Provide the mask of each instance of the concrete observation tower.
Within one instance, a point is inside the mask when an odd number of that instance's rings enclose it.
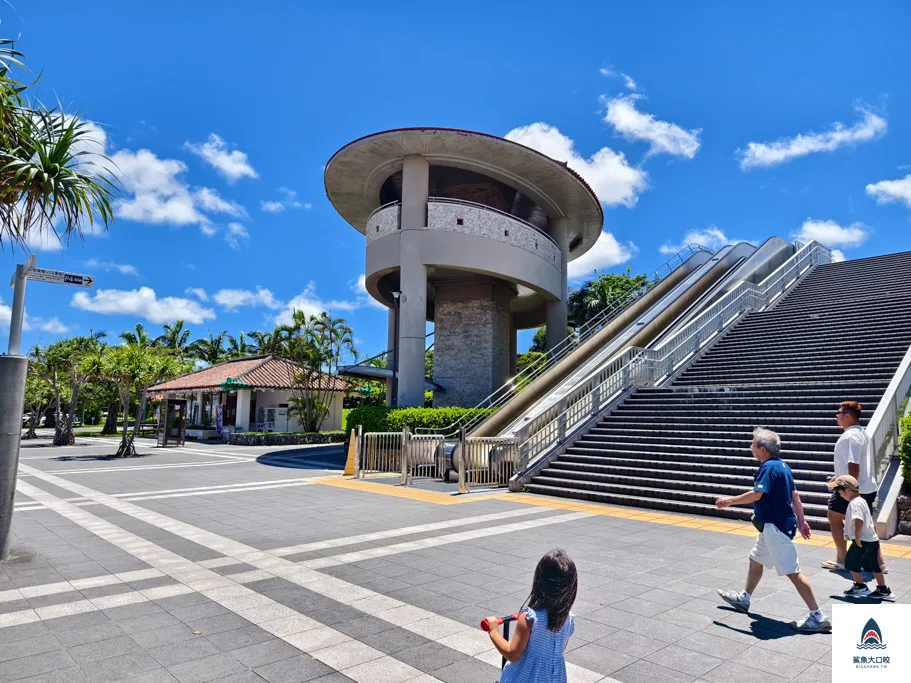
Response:
[[[548,348],[567,336],[567,264],[590,249],[602,233],[603,213],[598,198],[582,178],[563,163],[517,143],[483,133],[443,128],[410,128],[385,131],[357,139],[335,153],[324,170],[327,197],[346,221],[366,236],[366,288],[372,297],[389,307],[389,350],[398,347],[397,406],[423,406],[426,321],[434,322],[434,403],[438,406],[475,406],[515,373],[516,331],[546,325]]]

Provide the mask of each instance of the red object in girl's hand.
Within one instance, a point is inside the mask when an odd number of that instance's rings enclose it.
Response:
[[[518,619],[519,614],[514,614],[501,617],[500,616],[497,620],[500,625],[514,621]],[[487,619],[481,621],[480,627],[484,632],[489,632],[489,625]]]

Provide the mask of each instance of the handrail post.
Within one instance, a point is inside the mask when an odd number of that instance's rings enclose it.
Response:
[[[564,442],[566,435],[566,411],[567,403],[565,397],[560,399],[558,406],[558,429],[557,438],[559,444]]]
[[[458,493],[463,494],[468,492],[466,477],[466,455],[468,444],[466,431],[463,427],[460,431],[460,441],[459,456],[457,464],[458,470]]]
[[[400,484],[404,486],[408,485],[409,481],[409,456],[410,436],[407,424],[402,430],[400,458],[401,472],[401,479]]]
[[[363,425],[359,423],[356,427],[355,436],[355,451],[354,474],[354,479],[360,479],[362,474],[361,469],[361,462],[363,447]]]
[[[601,383],[596,378],[595,382],[595,386],[592,392],[591,406],[592,406],[591,414],[594,416],[598,414],[600,408],[601,398],[601,394],[600,389]]]

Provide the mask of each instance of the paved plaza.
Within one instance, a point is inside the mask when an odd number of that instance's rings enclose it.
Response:
[[[492,683],[498,679],[499,657],[477,625],[485,615],[514,612],[527,597],[536,560],[553,546],[565,548],[581,572],[575,631],[567,652],[571,682],[829,682],[831,635],[796,635],[787,624],[806,611],[788,580],[766,574],[748,616],[735,612],[717,599],[716,588],[741,589],[754,533],[751,525],[496,491],[461,495],[342,478],[338,469],[344,457],[341,447],[254,448],[193,444],[184,449],[157,450],[145,441],[135,459],[111,459],[117,441],[79,438],[77,447],[53,448],[42,440],[23,444],[11,560],[0,564],[0,681],[179,683],[401,682]],[[799,545],[802,564],[827,614],[850,580],[818,568],[832,553],[824,537]],[[911,602],[911,545],[888,544],[889,582],[898,602]]]

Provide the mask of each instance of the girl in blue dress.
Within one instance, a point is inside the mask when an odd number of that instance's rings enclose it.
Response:
[[[490,637],[495,647],[507,661],[499,683],[566,683],[567,678],[564,652],[569,639],[574,631],[574,620],[570,610],[576,599],[578,584],[576,567],[571,559],[561,550],[553,550],[545,555],[538,563],[534,577],[532,590],[527,602],[527,606],[521,610],[512,639],[507,642],[500,633],[498,618],[487,617]]]

